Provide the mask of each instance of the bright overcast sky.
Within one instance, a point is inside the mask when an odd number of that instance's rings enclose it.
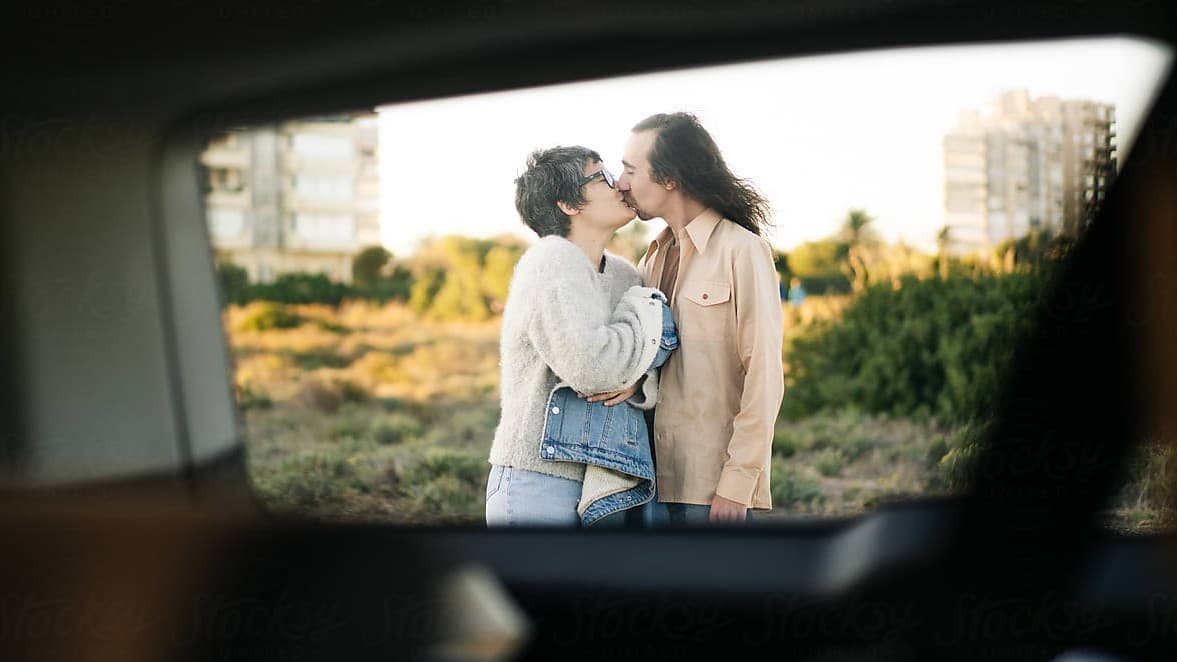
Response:
[[[621,152],[633,124],[652,113],[684,110],[695,113],[716,140],[735,174],[751,179],[772,203],[776,225],[768,239],[782,250],[834,232],[850,208],[866,208],[885,240],[902,239],[930,251],[942,219],[942,136],[954,127],[960,110],[984,106],[1004,91],[1026,87],[1032,97],[1051,95],[1114,103],[1121,160],[1171,60],[1167,47],[1127,38],[1019,44],[907,49],[729,65],[381,107],[379,111],[382,237],[394,254],[408,255],[419,240],[430,235],[459,234],[482,237],[511,233],[534,240],[513,209],[513,182],[531,149],[578,143],[600,152],[608,168],[619,173]],[[649,223],[651,231],[664,227],[657,219]]]

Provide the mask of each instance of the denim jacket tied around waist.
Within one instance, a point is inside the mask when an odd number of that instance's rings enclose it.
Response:
[[[583,526],[588,526],[613,513],[645,504],[655,496],[655,472],[645,417],[641,409],[628,401],[610,407],[601,402],[590,403],[578,396],[574,389],[562,382],[554,387],[548,399],[540,456],[546,460],[586,463],[586,474],[578,511]],[[672,313],[663,295],[656,291],[650,296],[662,302],[662,324],[660,345],[652,363],[647,370],[647,379],[657,379],[650,371],[663,365],[679,344]]]

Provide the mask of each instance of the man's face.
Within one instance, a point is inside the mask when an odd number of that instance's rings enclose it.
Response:
[[[632,207],[639,218],[645,220],[662,216],[669,192],[664,185],[656,182],[651,178],[650,166],[648,157],[657,135],[656,131],[649,130],[632,133],[623,151],[623,171],[618,181],[618,188],[622,193],[627,203]]]

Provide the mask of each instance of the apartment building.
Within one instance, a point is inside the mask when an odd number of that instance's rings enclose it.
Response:
[[[955,129],[943,138],[944,172],[944,221],[949,230],[953,252],[990,251],[1004,240],[1022,236],[1037,228],[1076,237],[1093,216],[1116,173],[1114,118],[1114,106],[1086,100],[1065,100],[1051,95],[1031,99],[1027,90],[1007,91],[984,109],[961,112]]]
[[[210,237],[217,259],[245,267],[252,281],[269,282],[279,275],[292,272],[324,273],[336,281],[350,282],[352,257],[365,247],[380,244],[376,114],[349,114],[311,118],[231,132],[212,141],[200,157],[206,176],[206,212]]]

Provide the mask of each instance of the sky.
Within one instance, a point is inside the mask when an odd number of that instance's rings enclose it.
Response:
[[[486,237],[509,233],[534,241],[535,235],[522,224],[514,208],[514,180],[532,149],[575,144],[598,150],[608,168],[619,174],[621,152],[634,123],[655,112],[687,111],[696,114],[718,144],[734,174],[752,180],[772,204],[774,226],[767,238],[782,250],[835,233],[851,208],[862,208],[875,218],[876,231],[887,241],[903,240],[925,250],[934,250],[936,233],[943,224],[942,136],[954,127],[960,110],[982,108],[1006,90],[1027,88],[1032,98],[1046,95],[1114,103],[1120,163],[1172,59],[1167,47],[1137,39],[1105,38],[1031,43],[905,49],[763,61],[384,106],[378,109],[382,239],[395,256],[409,256],[423,238],[452,234]],[[649,235],[665,227],[660,219],[647,222]]]

